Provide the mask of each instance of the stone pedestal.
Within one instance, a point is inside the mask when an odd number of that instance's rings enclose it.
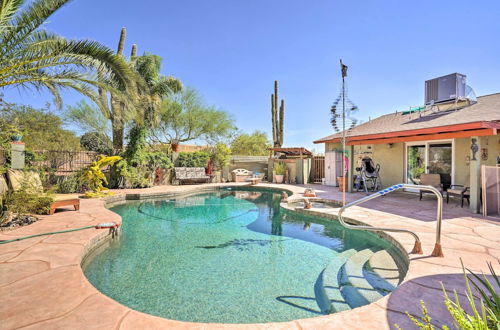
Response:
[[[348,178],[347,185],[347,191],[350,193],[354,192],[353,191],[353,178],[355,166],[354,165],[354,146],[347,146],[346,148],[348,153],[347,158],[348,156],[348,173],[347,180]],[[343,165],[344,167],[344,162]]]
[[[480,153],[481,147],[480,140],[478,136],[471,137],[470,164],[470,208],[472,212],[476,213],[480,213],[480,198],[481,176],[481,157]]]
[[[25,165],[25,144],[22,142],[11,142],[11,168],[15,170],[20,169],[24,169]]]

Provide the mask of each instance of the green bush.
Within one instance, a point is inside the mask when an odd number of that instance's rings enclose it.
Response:
[[[168,154],[166,154],[162,152],[147,152],[145,157],[146,159],[147,168],[153,171],[157,168],[168,169],[173,167],[173,164]]]
[[[167,169],[173,166],[169,153],[165,152],[160,148],[155,151],[151,150],[147,145],[146,141],[147,131],[146,127],[135,126],[130,130],[128,138],[129,143],[123,155],[123,159],[114,165],[113,169],[112,186],[118,188],[143,188],[152,186],[154,182],[156,169]]]
[[[23,188],[19,190],[11,193],[7,195],[5,202],[5,206],[6,210],[13,213],[17,215],[17,217],[24,215],[37,214],[48,214],[50,210],[50,207],[54,200],[52,196],[43,194],[35,193],[30,192],[29,189]]]
[[[226,144],[222,143],[218,143],[212,148],[211,159],[212,161],[215,169],[222,170],[222,168],[228,165],[230,160],[231,152],[231,150]]]
[[[287,167],[285,162],[279,162],[274,165],[274,170],[276,175],[284,175]]]
[[[210,158],[210,154],[206,151],[199,151],[195,152],[180,152],[177,161],[179,167],[206,167]]]
[[[81,172],[82,171],[80,171],[67,176],[66,176],[59,178],[57,183],[56,190],[59,193],[75,193],[82,192],[82,184],[80,180]]]
[[[112,143],[110,139],[105,134],[97,132],[88,132],[81,136],[80,141],[80,146],[86,150],[95,152],[106,155],[111,155],[113,152]]]
[[[153,175],[151,171],[146,171],[143,169],[128,164],[127,160],[123,159],[117,163],[114,168],[119,177],[115,185],[120,188],[143,188],[150,187],[153,182],[151,176]]]

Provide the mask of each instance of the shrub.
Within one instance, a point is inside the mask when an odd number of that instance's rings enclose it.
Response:
[[[82,185],[80,179],[80,178],[82,174],[81,172],[76,172],[76,173],[66,176],[63,177],[58,179],[56,190],[59,193],[77,193],[82,191]]]
[[[177,161],[179,167],[206,167],[210,158],[210,154],[206,151],[199,151],[195,152],[180,152]]]
[[[5,201],[5,206],[6,210],[15,214],[19,217],[23,215],[36,214],[48,214],[50,210],[50,207],[54,200],[51,195],[43,194],[38,193],[33,190],[25,180],[21,185],[20,190],[9,193]]]
[[[157,168],[168,169],[173,167],[173,164],[168,154],[166,154],[162,152],[150,152],[146,153],[146,163],[149,170],[153,171]]]
[[[118,182],[116,184],[117,187],[124,188],[144,188],[152,186],[152,181],[151,177],[152,175],[151,171],[146,171],[135,166],[135,167],[128,164],[127,160],[123,159],[114,165],[114,170],[119,176]]]
[[[216,169],[221,169],[229,164],[229,162],[231,154],[231,150],[226,144],[222,143],[217,143],[213,149],[212,150],[211,159]]]
[[[284,175],[287,167],[285,163],[283,162],[279,162],[274,165],[274,170],[276,175]]]
[[[105,195],[101,192],[105,189],[103,184],[107,184],[107,180],[103,172],[102,173],[102,168],[109,166],[111,166],[120,160],[121,160],[121,156],[100,156],[98,160],[91,163],[89,167],[83,171],[80,177],[81,184],[88,188],[91,192],[86,192],[85,197],[99,197]]]
[[[90,151],[94,151],[101,154],[107,155],[111,155],[113,151],[112,144],[111,140],[105,134],[97,132],[88,132],[83,135],[80,139],[80,144],[83,149]]]

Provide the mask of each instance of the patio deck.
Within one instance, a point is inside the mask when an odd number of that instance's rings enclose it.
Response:
[[[468,268],[477,271],[486,270],[486,262],[490,261],[499,272],[500,246],[500,221],[493,218],[484,218],[460,207],[456,201],[445,206],[443,215],[442,242],[445,258],[437,258],[429,256],[434,244],[435,232],[436,203],[430,195],[420,202],[417,196],[405,194],[391,194],[347,210],[345,215],[373,226],[399,227],[416,231],[422,240],[424,255],[410,255],[410,266],[405,281],[391,294],[371,304],[349,311],[313,318],[280,323],[256,324],[214,324],[190,323],[164,319],[135,311],[103,295],[88,282],[80,267],[81,259],[95,241],[107,235],[106,231],[89,230],[34,238],[0,246],[0,294],[4,300],[0,307],[0,325],[1,329],[29,328],[58,329],[62,328],[85,329],[171,328],[182,329],[362,329],[390,329],[397,323],[405,329],[415,329],[404,312],[420,315],[419,300],[425,300],[435,325],[448,324],[452,321],[442,302],[441,280],[448,290],[457,289],[462,300],[464,288],[460,257]],[[80,212],[59,212],[31,225],[14,230],[0,233],[0,239],[10,239],[31,234],[79,227],[106,221],[122,222],[118,215],[106,209],[104,200],[82,200]],[[120,194],[128,193],[151,194],[199,191],[200,186],[161,186],[148,189],[119,191]],[[341,195],[336,188],[314,185],[307,185],[314,188],[321,198],[340,200]],[[412,237],[403,233],[389,234],[409,252],[413,245]],[[291,190],[294,194],[290,198],[300,198],[306,186],[292,185],[258,184]],[[348,194],[348,200],[355,200],[365,194]],[[325,212],[325,209],[313,208],[313,212]],[[337,209],[326,211],[336,213]]]

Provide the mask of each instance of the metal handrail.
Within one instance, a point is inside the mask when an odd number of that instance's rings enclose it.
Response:
[[[339,220],[342,225],[347,228],[357,230],[379,231],[400,232],[404,232],[412,235],[415,239],[415,244],[411,253],[421,254],[423,253],[420,239],[417,234],[412,231],[404,229],[387,228],[367,226],[359,226],[346,223],[343,218],[342,213],[348,208],[387,194],[391,192],[406,188],[413,189],[424,190],[432,192],[437,196],[438,203],[437,210],[436,241],[432,256],[438,257],[442,257],[444,256],[442,251],[440,239],[441,233],[442,212],[443,206],[443,198],[441,192],[437,189],[435,187],[409,184],[397,184],[355,201],[347,204],[341,207],[338,214]]]

